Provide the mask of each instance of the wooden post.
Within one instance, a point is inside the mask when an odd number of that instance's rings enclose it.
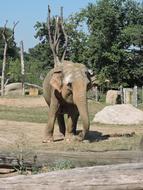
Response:
[[[137,99],[137,86],[135,85],[133,89],[133,104],[136,108],[137,106],[137,102],[138,104]]]
[[[120,89],[121,102],[122,105],[124,102],[123,89],[122,85],[121,84],[119,89]]]
[[[98,101],[98,89],[96,85],[95,90],[95,97],[97,103]]]
[[[8,45],[6,40],[5,43],[3,57],[2,70],[1,84],[1,96],[5,95],[4,94],[4,88],[5,78],[5,74],[6,60],[6,56]]]
[[[141,92],[142,96],[142,101],[141,101],[143,104],[143,85],[142,87],[142,94]]]
[[[123,88],[123,103],[126,104],[126,88]]]
[[[21,69],[22,83],[22,95],[25,95],[25,89],[24,85],[25,79],[25,74],[24,76],[25,72],[24,63],[24,58],[23,54],[24,50],[23,41],[21,41],[20,44],[20,50],[21,64]]]

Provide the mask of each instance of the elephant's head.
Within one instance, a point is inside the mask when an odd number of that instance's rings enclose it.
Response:
[[[51,86],[55,89],[62,95],[63,99],[68,102],[68,97],[72,95],[73,99],[73,102],[76,102],[76,98],[80,97],[85,95],[86,98],[86,91],[91,87],[91,83],[90,74],[88,70],[85,66],[85,65],[77,63],[73,63],[69,61],[65,61],[63,62],[65,63],[61,64],[55,68],[54,67],[54,72],[50,81]]]
[[[84,131],[88,130],[89,126],[88,112],[87,103],[87,99],[86,97],[87,91],[90,87],[91,85],[90,74],[84,64],[74,63],[67,61],[66,61],[61,65],[57,66],[54,70],[53,76],[52,77],[50,83],[53,87],[53,88],[57,90],[58,92],[66,102],[70,103],[74,103],[77,107],[79,111],[80,116],[83,122],[83,128],[86,130]]]

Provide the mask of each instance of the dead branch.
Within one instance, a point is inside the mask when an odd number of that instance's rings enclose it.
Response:
[[[10,79],[9,77],[7,80],[6,78],[6,81],[4,85],[4,89],[8,83]]]
[[[22,95],[25,95],[25,88],[24,84],[25,80],[25,71],[24,58],[24,48],[23,41],[21,41],[20,44],[20,52],[21,66],[21,70],[22,84]]]
[[[6,28],[8,21],[7,19],[6,22],[3,28],[2,35],[5,43],[6,41],[7,43],[6,32]]]
[[[12,35],[6,40],[8,41],[12,38],[13,38],[15,30],[16,25],[20,22],[18,20],[17,22],[13,22]]]
[[[55,49],[56,49],[55,45],[56,47],[55,39],[56,41],[57,32],[55,29],[55,36],[52,40],[51,24],[51,10],[49,4],[48,6],[48,19],[47,23],[48,29],[49,41],[52,52],[53,53],[54,61],[55,64],[53,65],[58,66],[56,65],[60,62],[56,52]]]
[[[54,34],[51,30],[51,10],[49,4],[48,6],[48,18],[47,23],[49,39],[50,46],[53,54],[54,60],[54,64],[55,62],[54,66],[58,66],[56,65],[60,63],[64,60],[67,48],[67,44],[68,38],[64,28],[63,21],[63,7],[61,7],[60,12],[60,16],[56,16],[55,21],[55,29]],[[59,56],[59,51],[60,41],[61,43],[60,39],[63,33],[65,40],[63,47],[62,45],[63,50],[64,48],[63,55],[62,55],[60,60]]]
[[[6,33],[8,20],[6,20],[2,33],[3,38],[5,43],[9,43],[8,42],[14,35],[15,28],[16,26],[19,22],[19,21],[13,23],[12,33],[9,38],[8,38]]]

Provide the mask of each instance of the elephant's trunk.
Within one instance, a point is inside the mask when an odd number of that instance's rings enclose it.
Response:
[[[73,98],[74,102],[76,105],[79,111],[79,112],[83,126],[83,130],[81,134],[80,133],[81,141],[85,136],[88,131],[89,131],[89,127],[90,123],[89,124],[88,108],[86,94],[86,86],[84,89],[83,86],[80,85],[79,88],[74,91],[74,90],[72,91],[76,93],[73,93]]]

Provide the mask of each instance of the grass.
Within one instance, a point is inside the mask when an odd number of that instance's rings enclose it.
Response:
[[[5,120],[20,121],[31,122],[42,123],[46,123],[47,121],[47,111],[48,111],[46,107],[29,108],[21,107],[9,106],[5,106],[1,105],[0,108],[0,119]]]
[[[0,119],[3,120],[21,121],[28,122],[42,123],[46,123],[48,118],[47,119],[48,108],[46,107],[33,107],[35,108],[29,107],[22,107],[10,106],[0,105]],[[105,105],[103,104],[89,101],[89,117],[91,122],[95,114],[96,113],[102,109]]]
[[[0,105],[0,119],[4,120],[21,121],[30,122],[43,123],[47,123],[47,119],[48,108],[47,106],[39,107],[21,107],[17,107],[17,105],[10,106],[4,105]],[[89,113],[89,117],[90,121],[92,121],[95,114],[104,108],[107,105],[104,103],[98,103],[92,100],[90,100],[88,101]],[[143,104],[139,104],[138,108],[142,110],[143,110]],[[30,98],[33,99],[33,97],[24,97],[25,100],[30,101]],[[13,96],[14,97],[3,97],[8,99],[10,98],[14,98],[15,99],[18,97]],[[19,97],[17,98],[19,99],[23,99],[23,97]],[[34,97],[34,99],[38,98],[40,97]]]

